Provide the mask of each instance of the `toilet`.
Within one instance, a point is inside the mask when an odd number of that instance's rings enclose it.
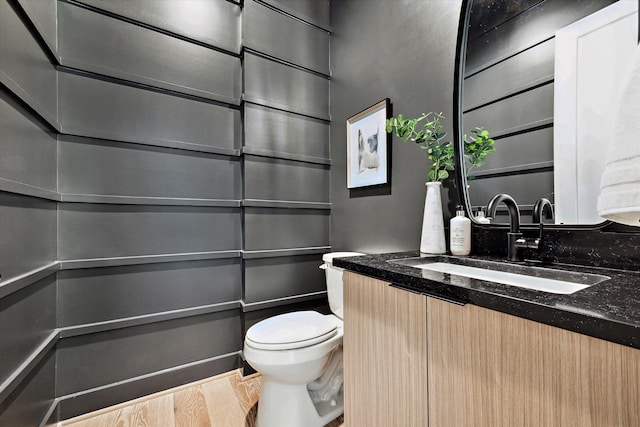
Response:
[[[243,352],[246,361],[263,376],[263,381],[256,422],[256,427],[321,427],[343,413],[343,374],[342,351],[343,329],[343,296],[342,269],[332,266],[333,258],[362,255],[355,252],[336,252],[322,255],[324,263],[319,267],[325,270],[328,299],[332,314],[324,315],[314,311],[299,311],[275,316],[264,320],[252,326],[246,333]]]

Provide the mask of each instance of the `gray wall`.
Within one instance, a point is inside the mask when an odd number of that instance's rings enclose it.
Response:
[[[446,117],[445,129],[452,138],[452,113],[453,79],[457,29],[461,2],[456,0],[417,0],[398,2],[383,0],[342,0],[332,4],[331,12],[332,34],[331,59],[332,72],[331,91],[331,146],[332,160],[331,197],[333,206],[331,220],[332,246],[334,250],[354,250],[374,253],[401,250],[417,250],[419,246],[427,169],[429,162],[424,152],[415,145],[393,138],[390,147],[392,154],[391,185],[375,189],[346,190],[346,119],[367,107],[387,97],[392,101],[394,114],[416,117],[425,111],[443,112]],[[443,193],[443,203],[446,210],[453,183],[447,183]]]
[[[37,0],[0,0],[0,236],[0,425],[37,425],[49,419],[64,418],[240,367],[244,329],[267,316],[296,309],[327,309],[321,254],[329,250],[329,1],[244,1],[244,6],[224,0],[207,1],[191,12],[176,0],[45,2]]]

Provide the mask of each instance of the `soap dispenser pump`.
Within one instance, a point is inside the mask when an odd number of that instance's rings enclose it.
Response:
[[[470,219],[466,217],[462,206],[458,205],[456,208],[456,216],[451,219],[450,224],[450,250],[452,255],[463,256],[469,255],[471,251],[471,223]]]

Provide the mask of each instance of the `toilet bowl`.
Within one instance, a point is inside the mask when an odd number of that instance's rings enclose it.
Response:
[[[279,315],[264,320],[252,326],[246,333],[243,353],[246,361],[263,376],[263,381],[256,422],[256,427],[321,427],[342,414],[344,409],[342,386],[343,381],[342,352],[343,327],[342,320],[342,270],[332,266],[332,258],[361,255],[354,252],[338,252],[323,255],[323,268],[326,273],[328,300],[333,314],[324,315],[314,311],[301,311]]]

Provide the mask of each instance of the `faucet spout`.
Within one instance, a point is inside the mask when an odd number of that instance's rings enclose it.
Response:
[[[543,217],[550,220],[554,219],[554,215],[552,203],[546,198],[540,198],[535,204],[533,208],[533,212],[532,217],[533,223],[538,224],[543,221]]]
[[[508,210],[510,222],[510,233],[520,233],[520,213],[517,204],[513,198],[507,194],[498,194],[491,199],[487,207],[487,216],[493,218],[495,215],[498,205],[504,203]]]
[[[521,259],[518,252],[518,241],[522,238],[522,234],[520,231],[520,213],[517,204],[513,198],[506,194],[498,194],[491,199],[487,207],[487,216],[494,218],[498,205],[504,203],[508,210],[510,222],[510,230],[507,234],[507,255],[509,260],[516,261],[520,261]]]

